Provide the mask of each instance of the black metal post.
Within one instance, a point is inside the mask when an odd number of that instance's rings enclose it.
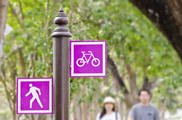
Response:
[[[72,35],[69,31],[69,29],[65,26],[68,24],[69,20],[64,11],[62,7],[59,11],[59,12],[54,20],[54,21],[57,26],[51,36],[53,37],[53,81],[54,79],[53,86],[53,100],[54,104],[53,106],[54,108],[53,113],[54,111],[53,118],[55,120],[69,120],[69,101],[70,95],[69,90],[70,86],[69,79],[69,71],[70,59],[69,61],[70,55],[70,43],[69,45],[70,38]]]

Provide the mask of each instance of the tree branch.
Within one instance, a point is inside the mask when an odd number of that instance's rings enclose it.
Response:
[[[11,3],[9,3],[9,7],[11,11],[11,12],[15,17],[18,23],[25,32],[27,33],[26,29],[25,28],[23,22],[21,22],[16,12],[15,13],[15,9],[12,7]],[[28,35],[29,34],[27,34],[27,35]]]
[[[127,63],[126,59],[122,54],[121,57],[124,62],[125,67],[129,76],[129,83],[131,92],[136,99],[137,99],[138,95],[137,97],[138,89],[136,82],[136,73],[133,71],[132,70],[131,66]]]
[[[11,72],[11,78],[13,82],[13,90],[12,88],[13,92],[13,98],[11,100],[13,104],[13,111],[12,109],[13,119],[15,120],[16,118],[16,92],[15,94],[16,88],[16,74],[17,76],[16,64],[17,63],[13,62],[12,63],[11,69],[12,67]]]
[[[16,53],[18,50],[23,48],[23,46],[21,45],[19,46],[18,46],[14,48],[8,53],[7,52],[6,57],[4,54],[3,59],[3,60],[7,59],[10,53],[11,54]]]
[[[153,90],[156,85],[157,79],[158,78],[156,78],[151,81],[150,82],[148,77],[144,77],[143,83],[143,87],[141,88],[146,89],[148,89],[152,94],[153,92]]]
[[[6,23],[7,16],[7,12],[8,0],[0,0],[0,65],[1,67],[1,62],[3,54],[4,40],[4,35]]]
[[[107,66],[111,71],[111,75],[112,75],[114,79],[118,84],[125,94],[129,93],[128,92],[128,91],[123,80],[120,76],[116,66],[114,62],[110,57],[111,56],[107,56]]]
[[[124,64],[130,79],[129,78],[130,82],[134,82],[135,84],[136,87],[136,73],[134,71],[133,72],[131,67],[130,64],[127,63],[126,59],[122,54],[121,57],[124,62]]]
[[[7,86],[6,82],[6,78],[5,73],[6,73],[4,69],[1,68],[2,75],[1,73],[0,76],[0,80],[3,84],[5,91],[6,95],[9,105],[9,106],[11,110],[12,111],[13,111],[13,107],[11,102],[10,93]]]
[[[24,16],[23,11],[22,4],[21,0],[19,0],[19,4],[21,16],[22,20],[24,20]],[[24,27],[24,23],[22,23],[23,25]]]
[[[182,2],[179,0],[140,0],[130,0],[137,8],[147,16],[166,37],[171,44],[177,52],[182,62],[182,40],[181,42],[182,36],[182,23],[181,19],[182,13]]]
[[[25,62],[23,56],[22,49],[20,47],[18,50],[20,62],[22,69],[23,77],[26,77],[26,68],[25,65],[26,67]]]

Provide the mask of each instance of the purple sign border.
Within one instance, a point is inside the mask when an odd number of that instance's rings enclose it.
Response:
[[[20,114],[53,114],[53,78],[51,77],[43,77],[41,78],[17,78],[17,107],[16,105],[17,112],[15,113]],[[46,112],[42,113],[40,112],[36,113],[38,112],[33,112],[29,113],[29,112],[22,113],[19,111],[18,110],[18,104],[19,106],[18,98],[18,94],[19,96],[18,91],[18,86],[19,88],[18,83],[18,81],[19,79],[51,79],[52,89],[51,88],[52,92],[51,98],[52,96],[51,109],[50,107],[51,112]],[[41,109],[40,111],[42,111]],[[40,80],[40,81],[41,81],[42,80]],[[28,82],[28,81],[27,80],[27,82]],[[38,110],[37,109],[37,111],[38,111]]]
[[[107,76],[106,72],[107,74],[107,43],[106,45],[107,41],[70,41],[70,77],[106,77]],[[105,59],[104,57],[105,61],[105,71],[104,69],[102,74],[105,74],[103,75],[92,75],[89,73],[85,74],[85,76],[81,75],[78,76],[72,75],[72,66],[73,68],[72,63],[72,50],[71,52],[72,46],[71,47],[72,43],[78,43],[79,42],[83,44],[84,43],[88,43],[89,42],[94,43],[90,45],[94,45],[95,42],[103,42],[105,46]],[[97,73],[92,73],[95,74]],[[73,72],[74,74],[74,71]]]

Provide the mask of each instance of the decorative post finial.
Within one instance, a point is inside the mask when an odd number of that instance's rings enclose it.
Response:
[[[64,12],[62,5],[59,11],[60,12]]]
[[[72,35],[69,31],[69,27],[68,29],[66,26],[69,22],[69,20],[65,13],[64,12],[63,8],[61,7],[59,11],[59,12],[54,20],[54,22],[57,26],[54,30],[54,31],[51,36],[53,37],[62,36],[68,37],[72,37]]]

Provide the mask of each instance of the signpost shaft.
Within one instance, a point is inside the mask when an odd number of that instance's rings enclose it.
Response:
[[[69,20],[65,13],[64,14],[64,10],[61,8],[59,11],[59,12],[54,20],[54,21],[57,26],[51,36],[53,37],[53,90],[53,99],[54,104],[53,106],[54,108],[53,113],[54,111],[53,118],[55,120],[69,120],[69,95],[70,97],[69,88],[69,77],[70,53],[70,43],[69,45],[70,38],[72,35],[69,31],[69,29],[65,26],[68,24]]]

